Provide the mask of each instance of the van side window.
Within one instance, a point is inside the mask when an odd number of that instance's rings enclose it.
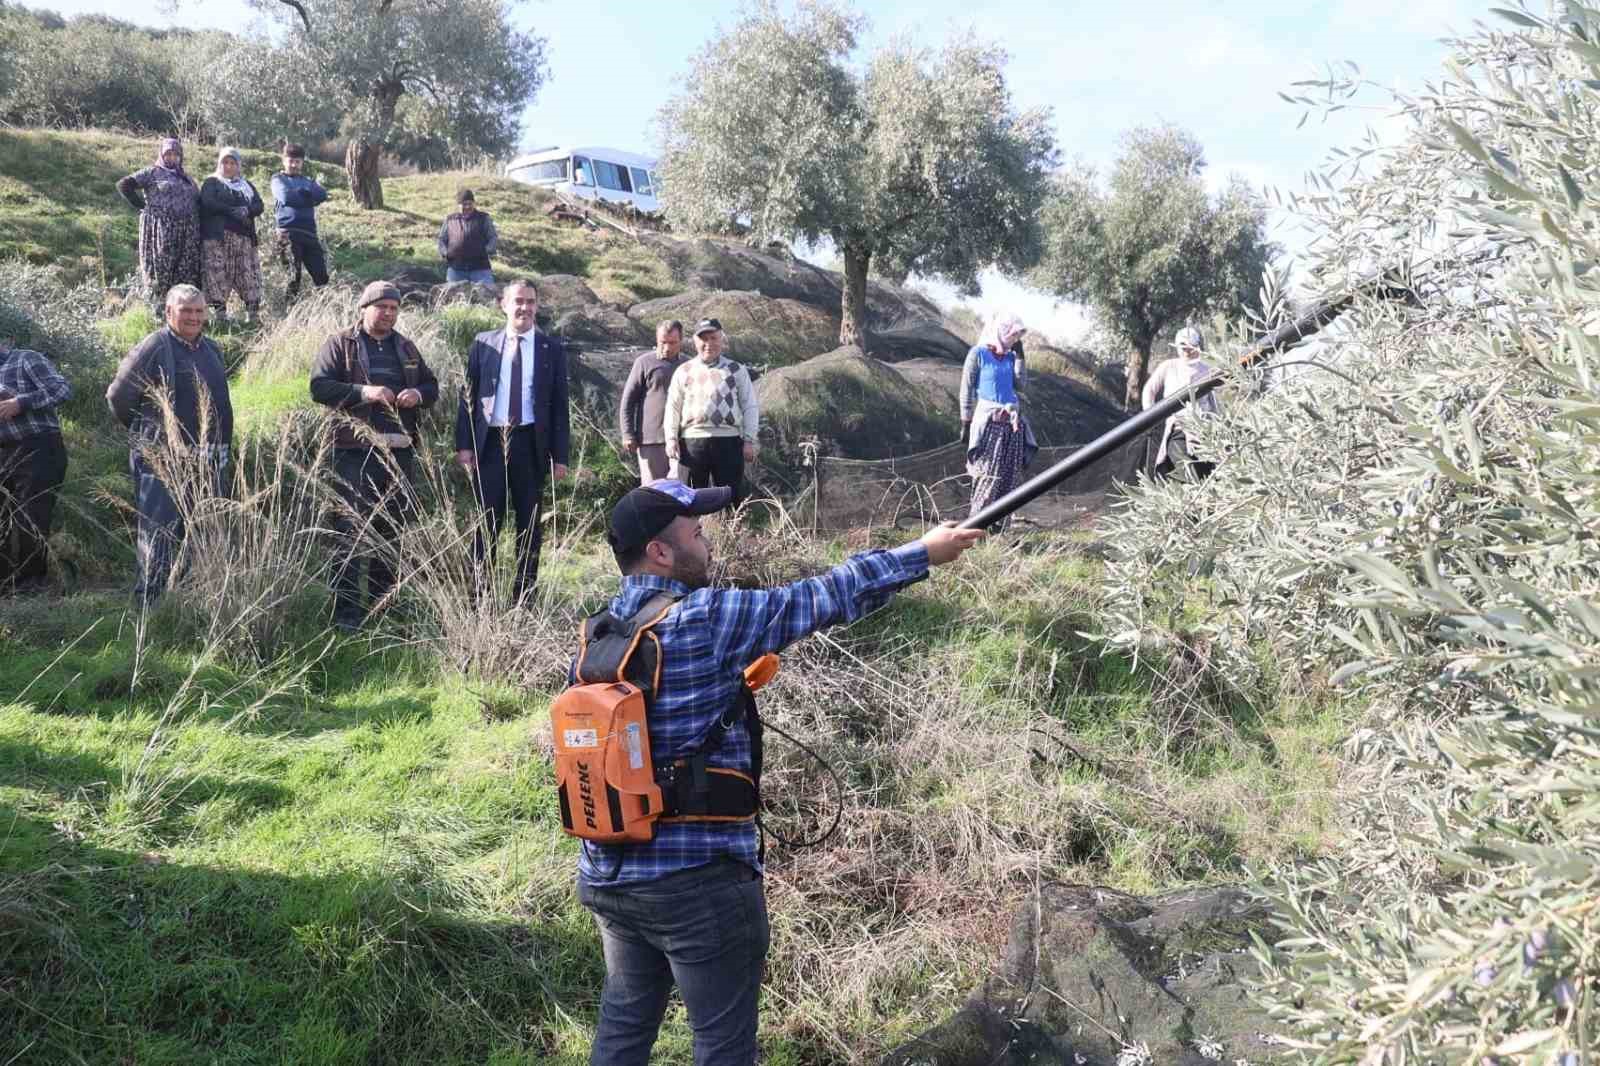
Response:
[[[627,168],[606,161],[595,159],[594,163],[596,183],[602,188],[622,192],[629,192],[633,191],[628,177]]]
[[[654,195],[649,175],[645,169],[632,166],[629,170],[632,180],[633,190],[637,193],[648,196]]]
[[[561,181],[567,179],[567,159],[545,161],[529,164],[518,169],[516,173],[520,176],[521,180],[533,182],[540,181]]]
[[[593,173],[590,162],[587,158],[576,155],[573,159],[573,182],[577,185],[588,186],[593,184]]]

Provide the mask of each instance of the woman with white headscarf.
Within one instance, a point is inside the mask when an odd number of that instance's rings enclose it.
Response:
[[[202,249],[205,295],[216,320],[222,319],[230,292],[237,292],[245,307],[247,325],[256,325],[262,293],[262,286],[255,219],[263,213],[264,204],[256,189],[242,174],[242,155],[236,148],[224,147],[219,150],[217,171],[205,180],[200,190]]]
[[[964,363],[960,393],[960,413],[968,470],[974,481],[971,513],[975,513],[1012,490],[1039,448],[1030,426],[1020,410],[1026,374],[1020,342],[1026,331],[1020,319],[1013,315],[1000,315],[987,326],[979,344],[971,349]]]
[[[154,164],[121,178],[116,185],[117,191],[141,213],[138,257],[145,295],[157,309],[164,308],[167,291],[176,284],[201,284],[198,214],[199,196],[197,185],[184,169],[182,144],[177,138],[162,138]]]
[[[1143,410],[1189,389],[1213,374],[1214,368],[1204,358],[1204,337],[1197,328],[1185,327],[1178,332],[1172,345],[1179,355],[1158,366],[1142,390],[1141,400]],[[1194,459],[1182,418],[1215,414],[1219,408],[1215,395],[1207,392],[1184,410],[1167,418],[1156,456],[1155,474],[1158,478],[1176,475],[1191,481],[1203,480],[1213,472],[1216,463]]]

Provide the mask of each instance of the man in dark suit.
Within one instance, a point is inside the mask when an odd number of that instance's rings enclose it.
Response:
[[[534,329],[539,297],[533,281],[519,278],[505,286],[500,303],[508,321],[505,328],[477,335],[469,351],[456,428],[457,460],[473,479],[475,494],[484,514],[475,544],[479,587],[485,586],[509,495],[517,526],[517,568],[513,595],[520,602],[533,588],[536,581],[542,531],[537,518],[547,467],[553,462],[555,479],[566,477],[570,446],[567,361],[562,342]]]

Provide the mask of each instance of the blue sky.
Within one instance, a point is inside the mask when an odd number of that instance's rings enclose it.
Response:
[[[859,4],[871,21],[866,48],[900,36],[934,46],[952,35],[974,33],[1009,52],[1008,78],[1018,105],[1052,107],[1062,153],[1103,165],[1114,157],[1121,132],[1136,125],[1168,120],[1192,131],[1206,147],[1214,181],[1236,172],[1255,184],[1299,190],[1304,172],[1320,164],[1330,148],[1355,143],[1368,123],[1384,130],[1383,111],[1347,112],[1324,125],[1315,118],[1296,131],[1301,112],[1275,95],[1295,80],[1318,76],[1329,62],[1355,61],[1367,79],[1409,91],[1438,74],[1446,50],[1437,39],[1489,19],[1490,0],[1226,0],[1152,0],[1142,3],[1027,2],[985,3],[972,0],[877,1]],[[736,0],[678,4],[633,0],[532,0],[514,6],[515,20],[549,39],[550,80],[525,114],[524,144],[586,142],[651,152],[651,119],[657,108],[693,71],[715,30],[738,17]],[[255,16],[241,0],[181,0],[132,11],[125,0],[23,0],[67,15],[94,11],[149,24],[185,23],[241,29]],[[1082,327],[1082,314],[997,279],[987,279],[979,311],[1018,306],[1037,328],[1074,334]],[[1297,237],[1282,219],[1275,219],[1275,238],[1293,249]]]

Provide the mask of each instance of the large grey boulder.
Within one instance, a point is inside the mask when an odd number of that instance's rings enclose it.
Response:
[[[831,349],[837,344],[838,322],[837,316],[803,301],[765,295],[755,290],[695,290],[634,305],[628,309],[628,316],[640,332],[652,340],[657,322],[675,320],[683,322],[687,333],[692,332],[695,323],[704,318],[718,318],[728,339],[727,356],[745,363],[787,365]],[[692,337],[686,337],[685,344],[692,350]]]
[[[927,394],[907,380],[894,366],[865,356],[857,347],[842,347],[796,365],[768,372],[756,383],[764,438],[781,456],[796,457],[800,442],[810,437],[824,441],[826,454],[873,459],[913,453],[946,443],[957,435],[950,418],[929,407]]]
[[[552,319],[552,332],[568,340],[602,347],[638,346],[649,347],[653,342],[653,335],[644,330],[623,310],[606,304],[596,304],[565,311]]]
[[[565,274],[548,274],[534,279],[538,287],[541,311],[549,311],[553,318],[568,312],[604,303],[585,280],[575,275]]]
[[[762,251],[736,240],[720,238],[686,239],[645,233],[638,239],[666,264],[675,281],[687,289],[718,290],[752,290],[773,298],[797,300],[838,316],[843,288],[842,274],[821,268],[781,250]],[[942,316],[936,305],[920,294],[869,279],[867,297],[869,330],[890,329],[917,321],[941,322]]]
[[[917,358],[943,358],[962,362],[972,346],[936,321],[915,321],[902,327],[875,332],[870,335],[870,348],[872,356],[884,361],[894,363]]]
[[[1188,890],[1145,899],[1102,888],[1056,884],[1044,886],[1016,912],[1000,973],[975,992],[959,1013],[884,1057],[884,1066],[1117,1066],[1121,1054],[1139,1049],[1150,1066],[1209,1066],[1210,1062],[1277,1062],[1285,1050],[1273,1041],[1267,1012],[1247,997],[1243,983],[1255,976],[1256,966],[1246,950],[1251,929],[1263,929],[1270,915],[1246,894],[1228,887]]]

